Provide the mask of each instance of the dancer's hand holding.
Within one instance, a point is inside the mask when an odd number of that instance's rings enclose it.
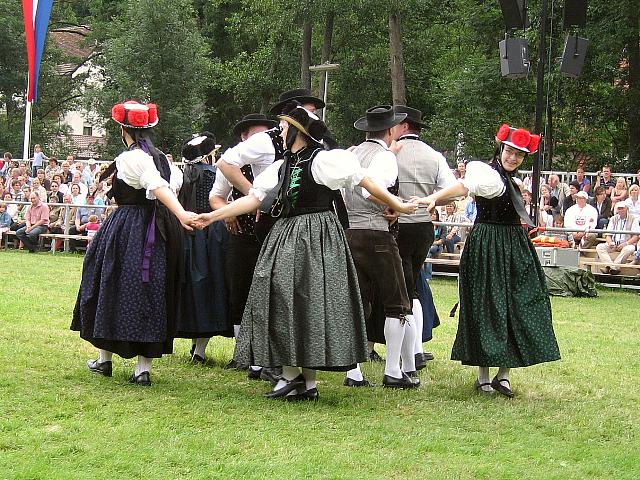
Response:
[[[409,201],[415,203],[423,205],[426,205],[427,210],[429,211],[433,211],[436,205],[436,201],[432,194],[426,197],[418,197],[414,196],[410,197]]]
[[[197,215],[193,212],[185,211],[184,213],[177,217],[182,225],[186,230],[191,231],[192,231],[195,224],[196,219]]]

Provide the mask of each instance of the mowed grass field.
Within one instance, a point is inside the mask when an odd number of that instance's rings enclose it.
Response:
[[[416,391],[390,391],[382,388],[350,389],[342,386],[343,374],[319,372],[320,403],[289,404],[262,398],[269,387],[265,382],[247,380],[246,373],[221,369],[231,357],[234,343],[227,339],[213,339],[207,352],[216,365],[196,366],[188,364],[189,341],[175,341],[175,354],[154,363],[151,388],[136,387],[126,383],[135,362],[114,357],[114,377],[109,379],[88,373],[84,362],[96,355],[94,348],[68,329],[81,275],[82,257],[0,251],[0,479],[204,479],[213,478],[446,479],[639,479],[640,473],[640,298],[637,293],[600,289],[597,299],[552,298],[554,323],[563,358],[558,362],[513,371],[514,399],[478,397],[473,390],[475,370],[448,360],[458,320],[447,316],[458,295],[455,280],[433,279],[432,288],[442,323],[428,347],[437,357],[421,375],[423,385]],[[380,386],[383,365],[369,363],[363,366],[366,376]]]

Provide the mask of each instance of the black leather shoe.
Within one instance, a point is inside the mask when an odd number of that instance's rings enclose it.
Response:
[[[194,353],[191,358],[191,363],[204,364],[206,363],[206,359],[203,357],[199,355]]]
[[[275,386],[281,378],[281,369],[275,368],[262,368],[260,372],[259,379],[270,382],[271,384]]]
[[[352,387],[373,387],[374,385],[370,383],[367,379],[363,377],[363,379],[359,381],[357,380],[352,379],[348,377],[345,377],[343,384],[343,386]]]
[[[417,371],[412,371],[414,372],[403,372],[403,377],[407,378],[413,383],[415,387],[418,387],[421,383],[419,378],[418,377]]]
[[[384,362],[384,359],[374,350],[372,350],[369,354],[369,361],[374,362]]]
[[[425,360],[426,361],[430,361],[434,360],[434,356],[433,353],[429,352],[423,352],[422,355]]]
[[[497,390],[493,390],[492,383],[480,383],[480,381],[476,379],[476,381],[474,387],[477,392],[481,395],[486,396],[491,396],[495,394]],[[482,387],[491,387],[490,389],[486,390]]]
[[[298,393],[290,395],[284,397],[285,401],[291,402],[304,401],[319,401],[319,394],[317,388],[314,388],[306,390],[300,391],[298,389]]]
[[[151,386],[150,375],[148,371],[145,371],[140,373],[140,374],[136,376],[134,372],[129,379],[129,383],[133,383],[138,385],[141,386]]]
[[[106,377],[112,377],[112,361],[99,362],[97,358],[96,360],[88,360],[86,363],[87,367],[91,372],[102,375]]]
[[[508,379],[502,379],[498,380],[498,378],[494,377],[491,382],[491,386],[494,390],[503,395],[509,398],[513,398],[514,394],[510,387],[510,383]]]
[[[424,358],[424,354],[420,353],[416,353],[415,356],[415,366],[416,370],[420,370],[425,368],[428,361]]]
[[[415,371],[403,372],[403,373],[410,378],[418,378],[418,372],[414,370]]]
[[[402,389],[408,389],[415,388],[419,386],[419,379],[417,384],[412,379],[405,375],[404,374],[402,378],[398,378],[387,375],[383,375],[383,387],[389,388]]]
[[[270,398],[280,398],[285,397],[291,392],[305,386],[306,381],[305,380],[301,373],[294,379],[289,381],[282,387],[278,389],[264,394],[265,397]]]
[[[256,370],[249,368],[248,371],[247,378],[251,380],[260,380],[261,374],[263,370],[263,368]]]

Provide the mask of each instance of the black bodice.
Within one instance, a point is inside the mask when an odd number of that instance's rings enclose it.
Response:
[[[489,199],[479,196],[476,197],[477,211],[477,215],[475,223],[485,223],[511,225],[521,225],[520,218],[514,207],[507,188],[506,187],[504,193],[500,196]],[[503,178],[503,182],[510,181],[510,179]]]
[[[316,183],[311,172],[311,166],[314,158],[321,149],[306,148],[296,153],[287,152],[286,157],[287,172],[283,186],[283,197],[286,204],[282,215],[288,217],[309,213],[325,211],[332,211],[336,192],[323,185]]]
[[[241,235],[255,235],[255,214],[244,214],[236,217],[242,231]],[[252,169],[250,165],[246,165],[241,168],[241,171],[246,179],[252,184],[254,180]],[[236,200],[245,196],[242,192],[235,187],[233,187],[231,194],[231,199]]]
[[[127,205],[137,205],[150,207],[153,206],[154,201],[146,198],[146,189],[136,189],[129,185],[123,180],[117,178],[117,173],[113,175],[112,183],[112,187],[108,193],[109,198],[113,198],[118,206]]]

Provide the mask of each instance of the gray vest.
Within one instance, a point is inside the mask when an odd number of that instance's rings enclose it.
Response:
[[[349,229],[363,229],[388,231],[389,227],[389,222],[382,216],[385,207],[378,205],[367,199],[362,195],[362,187],[356,186],[352,189],[345,189],[344,201],[348,212],[349,224]],[[361,166],[365,169],[369,167],[375,155],[385,150],[382,146],[375,142],[364,142],[356,147],[353,151],[358,158]]]
[[[423,197],[430,195],[434,192],[440,174],[439,170],[440,166],[439,160],[442,155],[418,139],[410,138],[403,138],[397,142],[402,147],[396,156],[398,164],[399,198],[408,199],[412,196]],[[421,223],[433,221],[429,212],[424,208],[419,208],[417,212],[411,215],[403,215],[399,217],[399,223]]]

